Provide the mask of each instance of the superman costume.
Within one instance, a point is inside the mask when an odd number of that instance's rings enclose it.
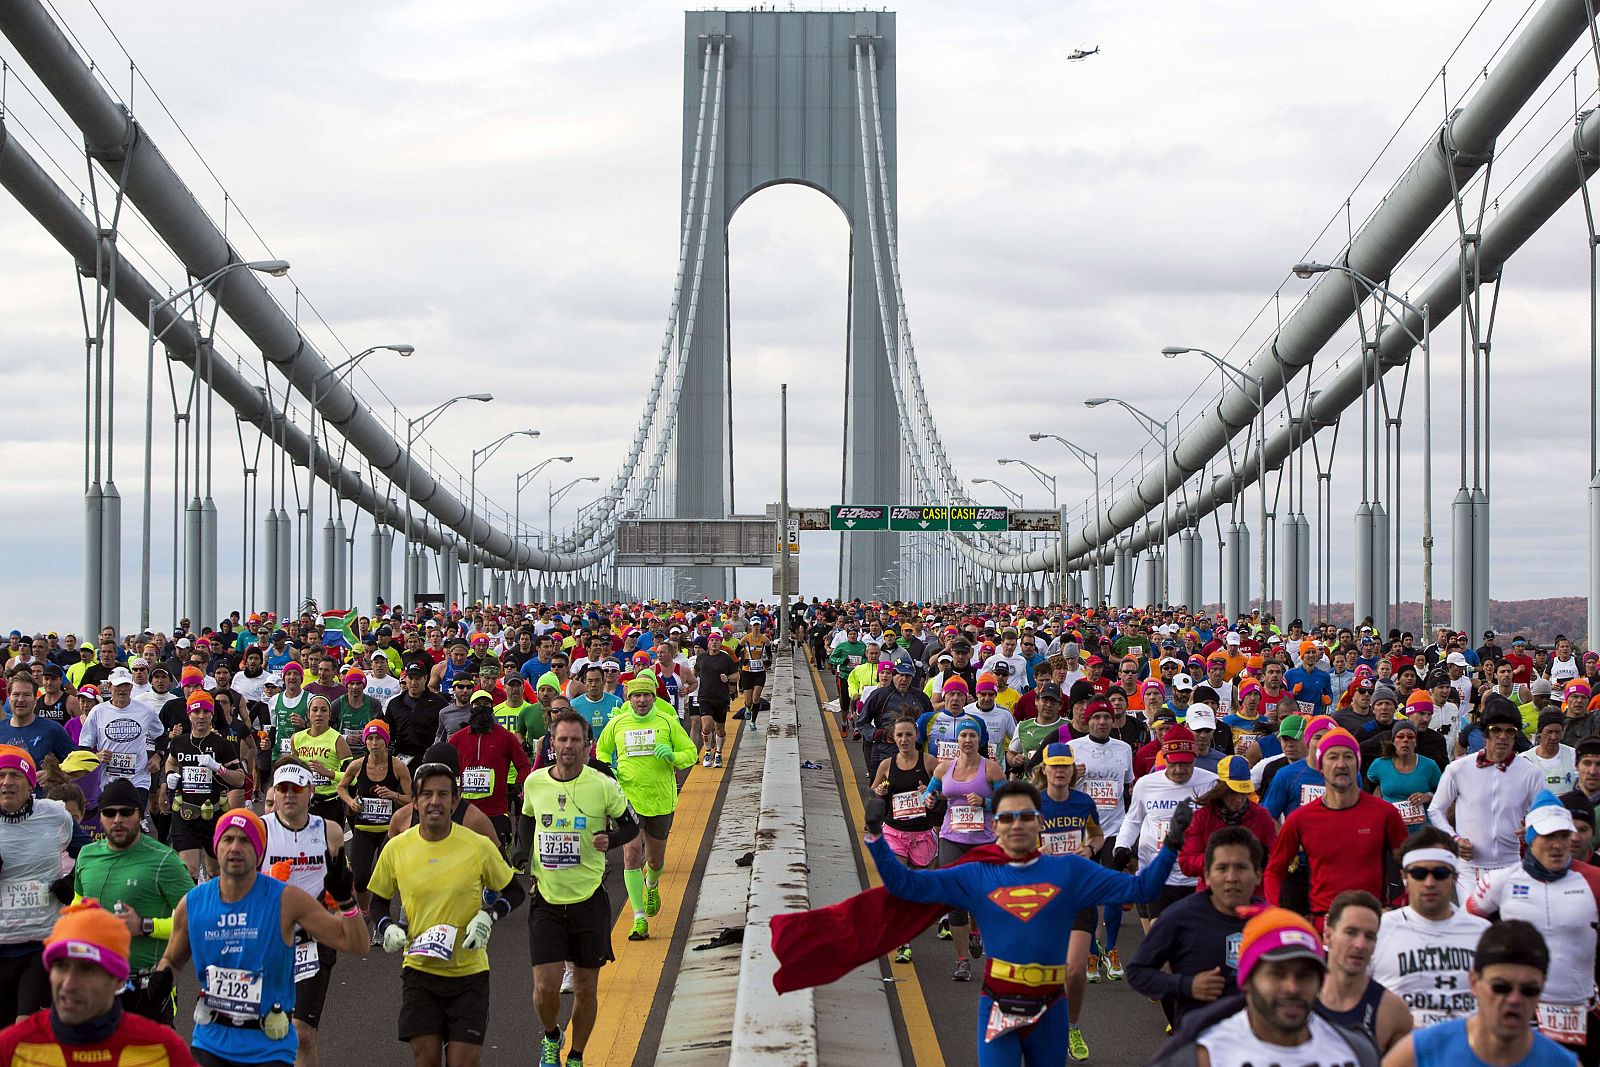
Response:
[[[1064,991],[1066,954],[1075,915],[1084,907],[1151,901],[1160,893],[1177,855],[1165,846],[1137,876],[1114,872],[1082,857],[1039,855],[1014,863],[996,846],[986,846],[966,856],[967,861],[941,870],[907,869],[879,837],[868,845],[884,885],[827,908],[773,917],[773,946],[781,965],[773,983],[781,991],[829,982],[916,935],[950,906],[966,908],[983,930],[987,950],[985,975],[978,1010],[978,1064],[982,1067],[1055,1067],[1066,1062],[1069,1023]]]

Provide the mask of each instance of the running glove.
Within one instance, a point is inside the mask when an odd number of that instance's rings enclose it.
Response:
[[[1185,800],[1178,804],[1171,817],[1166,836],[1163,840],[1164,846],[1175,851],[1181,851],[1185,838],[1187,830],[1193,818],[1193,806],[1191,801]]]
[[[671,744],[667,742],[657,742],[654,748],[654,754],[657,758],[670,763],[674,762],[674,750]]]
[[[344,852],[340,850],[332,854],[326,865],[323,890],[341,909],[348,909],[352,904],[354,896],[354,876]]]
[[[382,944],[385,951],[391,954],[396,954],[405,950],[409,944],[408,929],[403,926],[390,920],[385,920],[382,929]]]
[[[1118,847],[1114,849],[1112,864],[1113,869],[1120,871],[1126,871],[1132,864],[1134,857],[1133,851],[1127,847]]]
[[[489,941],[493,920],[489,912],[480,910],[466,926],[461,943],[461,949],[472,951],[484,949]]]
[[[883,797],[875,792],[869,792],[865,804],[865,827],[869,835],[876,836],[881,834],[884,821],[888,813],[887,804]]]

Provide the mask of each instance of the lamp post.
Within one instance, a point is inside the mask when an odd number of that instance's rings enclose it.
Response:
[[[1259,588],[1263,615],[1267,610],[1268,568],[1267,507],[1266,500],[1266,457],[1265,453],[1266,435],[1265,388],[1263,379],[1248,372],[1204,349],[1180,346],[1168,346],[1161,349],[1162,355],[1170,359],[1182,354],[1191,353],[1202,355],[1214,364],[1226,376],[1231,374],[1257,388],[1256,405],[1258,409],[1258,469],[1259,511]]]
[[[1094,479],[1096,516],[1095,531],[1096,546],[1093,555],[1093,575],[1096,587],[1095,592],[1096,603],[1104,593],[1103,568],[1100,558],[1100,551],[1103,544],[1103,510],[1101,506],[1101,485],[1097,452],[1087,450],[1054,433],[1029,433],[1029,440],[1036,443],[1042,440],[1053,440],[1061,445],[1092,473]],[[1064,574],[1066,566],[1066,538],[1064,528],[1061,532],[1059,550],[1061,567]]]
[[[1061,518],[1057,492],[1057,478],[1044,472],[1027,461],[1013,458],[1001,458],[996,461],[1001,466],[1015,464],[1021,466],[1034,476],[1039,483],[1050,492],[1052,510],[1057,511],[1058,523],[1058,541],[1063,539],[1062,534],[1066,525],[1060,522]],[[1058,602],[1065,603],[1066,576],[1065,560],[1058,560],[1055,577],[1057,584]],[[1030,544],[1036,544],[1036,541],[1030,538]]]
[[[407,459],[404,490],[406,498],[404,553],[404,576],[405,602],[402,606],[403,611],[414,607],[413,601],[415,592],[411,553],[413,518],[412,511],[411,476],[412,462],[411,453],[417,437],[424,433],[445,410],[461,401],[489,402],[493,400],[492,394],[476,393],[454,397],[438,405],[419,416],[406,419],[407,441],[406,447]]]
[[[1432,614],[1432,554],[1433,546],[1432,523],[1432,474],[1430,309],[1426,302],[1419,307],[1381,283],[1346,265],[1315,262],[1301,262],[1292,267],[1295,277],[1308,280],[1315,275],[1332,271],[1347,274],[1365,286],[1369,292],[1382,294],[1385,300],[1380,306],[1412,341],[1420,345],[1423,353],[1423,421],[1424,425],[1422,531],[1423,578],[1423,633],[1433,633]],[[1422,325],[1420,338],[1402,317],[1387,307],[1387,300],[1391,300],[1420,318]],[[1399,596],[1398,578],[1394,595]]]
[[[319,394],[323,383],[329,380],[345,381],[364,358],[380,351],[391,351],[406,359],[415,352],[414,346],[405,343],[377,345],[366,349],[324,371],[312,381],[308,394],[310,408],[308,422],[311,445],[308,456],[309,484],[307,497],[304,557],[304,588],[309,592],[313,588],[315,531],[314,506],[316,487],[318,440],[316,428]],[[334,491],[330,483],[330,504],[328,522],[333,523]],[[330,610],[334,607],[331,603],[324,606]]]
[[[479,467],[490,459],[495,452],[509,440],[517,436],[539,437],[540,431],[533,429],[523,429],[507,432],[489,444],[471,453],[469,484],[469,507],[473,520],[476,521],[476,475]],[[481,565],[474,559],[468,558],[469,587],[468,602],[476,601],[481,590]]]
[[[290,264],[285,260],[233,261],[200,279],[164,300],[150,302],[147,320],[147,377],[144,458],[144,481],[142,507],[141,588],[140,612],[142,629],[150,628],[150,592],[151,544],[154,365],[155,346],[168,329],[182,320],[181,316],[158,332],[154,321],[158,312],[181,301],[235,270],[246,269],[280,278],[289,272]],[[197,371],[200,362],[208,357],[210,345],[202,345],[202,351],[197,354]]]
[[[547,498],[547,530],[549,535],[550,543],[554,544],[553,511],[554,504],[558,502],[571,490],[581,483],[597,483],[600,479],[596,476],[577,477],[560,488],[550,491]]]
[[[1162,450],[1163,480],[1162,518],[1163,530],[1162,553],[1162,603],[1170,603],[1170,554],[1168,550],[1170,534],[1169,525],[1169,503],[1170,493],[1166,485],[1166,475],[1169,460],[1168,445],[1168,423],[1154,418],[1136,407],[1121,399],[1108,397],[1095,397],[1084,400],[1085,407],[1094,408],[1110,403],[1118,405],[1136,418],[1160,445]]]
[[[574,456],[560,456],[546,459],[540,462],[533,467],[517,476],[515,486],[515,510],[514,524],[520,537],[521,528],[520,511],[520,496],[523,488],[552,462],[572,463]]]

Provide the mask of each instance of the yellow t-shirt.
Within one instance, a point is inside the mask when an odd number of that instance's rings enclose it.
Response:
[[[412,942],[404,956],[404,966],[444,977],[461,977],[489,970],[486,950],[466,950],[458,947],[466,926],[482,908],[482,889],[500,890],[509,884],[515,873],[486,837],[453,823],[447,837],[437,843],[425,840],[418,825],[390,840],[381,853],[369,884],[371,891],[384,898],[403,897]]]

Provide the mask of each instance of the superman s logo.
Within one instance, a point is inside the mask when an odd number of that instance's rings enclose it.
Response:
[[[991,901],[1024,922],[1029,921],[1060,892],[1059,887],[1051,884],[1036,884],[1032,885],[1004,886],[995,889],[987,896]]]

